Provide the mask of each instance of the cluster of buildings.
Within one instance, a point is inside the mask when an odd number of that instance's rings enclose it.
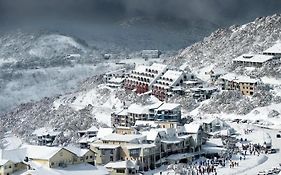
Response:
[[[76,147],[72,146],[62,147],[49,146],[29,145],[25,145],[20,148],[9,150],[0,150],[0,175],[10,175],[15,172],[22,170],[27,170],[33,167],[34,163],[49,168],[65,167],[71,165],[85,163],[93,164],[94,166],[95,160],[95,154],[92,150],[88,149],[83,149]]]
[[[116,111],[111,114],[111,122],[112,126],[115,126],[130,127],[135,125],[136,121],[140,120],[145,121],[162,121],[179,122],[181,119],[181,105],[176,103],[169,103],[159,102],[157,103],[147,105],[133,104],[132,103],[129,107],[125,106],[121,109]]]
[[[212,94],[220,90],[238,90],[244,95],[253,95],[254,91],[260,80],[258,79],[246,76],[236,75],[232,73],[227,74],[224,72],[219,72],[209,71],[211,83],[208,83],[203,81],[194,76],[193,74],[183,69],[177,68],[172,68],[167,65],[157,63],[153,63],[151,66],[139,65],[129,73],[124,70],[118,70],[113,72],[107,73],[104,77],[108,86],[114,88],[122,88],[136,92],[138,94],[149,94],[153,95],[162,101],[165,101],[176,94],[181,95],[191,94],[195,100],[202,101],[210,98]],[[254,67],[258,68],[268,63],[279,64],[280,60],[281,44],[278,43],[266,50],[261,54],[244,54],[234,59],[233,60],[233,66]],[[213,86],[218,85],[220,86]]]
[[[109,175],[130,175],[154,169],[164,164],[183,163],[189,163],[201,155],[212,154],[222,154],[222,148],[212,152],[204,151],[208,139],[212,134],[229,128],[225,122],[215,117],[214,119],[204,120],[204,122],[184,124],[172,121],[151,121],[137,120],[133,126],[129,127],[119,126],[108,128],[98,128],[94,126],[86,130],[78,131],[78,136],[82,138],[93,138],[86,145],[78,143],[82,147],[68,146],[60,146],[24,145],[17,149],[9,150],[0,150],[0,171],[1,175],[9,175],[18,171],[24,171],[35,170],[39,168],[44,167],[52,171],[52,169],[63,169],[69,166],[75,166],[83,164],[90,164],[99,167],[105,167]]]
[[[108,87],[115,88],[123,88],[127,90],[133,91],[138,94],[148,94],[153,95],[162,101],[166,101],[169,98],[175,95],[183,95],[192,93],[193,97],[197,100],[201,101],[210,98],[211,95],[219,89],[213,87],[203,88],[204,82],[197,78],[191,73],[183,69],[175,68],[171,68],[167,65],[157,63],[153,63],[152,65],[148,66],[144,65],[140,65],[136,66],[134,70],[129,73],[124,70],[119,70],[108,73],[104,75],[104,79],[105,83]]]
[[[220,86],[222,90],[235,90],[239,91],[244,95],[253,95],[256,89],[257,85],[262,84],[261,80],[257,78],[250,77],[245,75],[237,75],[233,73],[227,73],[229,74],[222,73],[218,73],[212,72],[210,75],[213,83],[217,81]],[[238,66],[259,68],[265,65],[270,63],[273,64],[280,64],[281,50],[281,43],[278,43],[262,52],[262,54],[244,54],[234,59],[233,60],[233,66],[237,67]]]

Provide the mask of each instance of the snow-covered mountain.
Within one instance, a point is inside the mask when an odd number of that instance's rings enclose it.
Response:
[[[180,52],[171,62],[179,65],[184,63],[188,66],[194,71],[200,70],[205,71],[212,69],[212,68],[228,70],[231,69],[232,59],[246,53],[260,53],[265,49],[271,46],[281,39],[281,15],[277,14],[272,16],[258,18],[254,21],[241,26],[235,25],[228,28],[220,29],[217,30],[209,36],[204,38],[203,40],[189,47],[180,51]]]
[[[213,33],[208,37],[204,38],[204,40],[182,50],[180,52],[175,58],[170,61],[173,64],[179,65],[183,64],[187,66],[199,77],[205,80],[211,78],[205,73],[211,70],[222,72],[234,72],[238,74],[242,74],[247,75],[261,79],[266,84],[272,89],[269,91],[260,90],[250,98],[241,95],[240,93],[224,91],[216,95],[211,99],[203,103],[195,110],[191,112],[191,114],[200,116],[210,114],[219,114],[222,116],[233,118],[237,117],[254,120],[265,120],[272,124],[272,120],[273,120],[280,124],[280,115],[281,103],[280,98],[281,72],[281,66],[268,64],[260,68],[253,68],[249,69],[241,67],[234,67],[231,60],[245,53],[260,53],[264,50],[270,47],[281,39],[281,15],[277,14],[272,16],[258,18],[254,21],[241,26],[235,25],[225,29],[219,29]]]
[[[25,102],[32,100],[40,100],[41,98],[63,93],[72,90],[78,82],[96,74],[102,65],[96,64],[100,61],[101,57],[98,51],[88,46],[86,42],[76,38],[57,33],[52,33],[43,31],[33,32],[26,32],[18,30],[20,31],[5,33],[0,36],[0,98],[2,102],[0,104],[0,113],[6,111],[19,104]]]
[[[172,59],[167,61],[175,65],[186,65],[201,78],[204,79],[204,72],[213,68],[233,72],[260,75],[271,84],[272,90],[268,92],[261,90],[251,98],[243,96],[235,92],[223,92],[214,96],[213,98],[202,103],[197,103],[188,97],[175,97],[170,101],[180,102],[184,108],[184,112],[194,115],[220,115],[229,116],[233,115],[241,117],[256,116],[253,120],[266,116],[265,118],[269,120],[280,118],[281,109],[280,66],[271,67],[270,65],[251,71],[231,68],[231,60],[235,57],[241,54],[251,52],[257,53],[270,46],[280,39],[281,15],[274,15],[274,16],[259,18],[253,22],[240,26],[235,26],[225,29],[220,29],[216,31],[202,41],[180,51],[179,55]],[[80,127],[74,127],[76,122],[85,120],[89,123],[93,122],[99,124],[96,120],[110,125],[110,113],[114,110],[120,108],[124,102],[130,103],[135,102],[149,103],[156,100],[146,96],[138,96],[132,93],[127,93],[122,90],[113,90],[101,85],[102,81],[100,76],[92,76],[82,83],[77,91],[73,92],[54,98],[46,98],[38,102],[34,102],[20,105],[12,112],[2,115],[1,121],[6,129],[10,129],[15,130],[17,126],[22,126],[18,131],[21,135],[28,136],[31,130],[41,127],[48,122],[53,127],[57,127],[64,130],[70,130],[72,135],[79,129],[85,128],[88,126],[77,125]],[[58,40],[54,39],[52,34],[48,37],[44,36],[37,37],[36,44],[25,48],[27,54],[31,53],[36,55],[47,54],[52,47],[40,41],[65,42],[69,43],[61,49],[53,48],[59,53],[63,53],[66,47],[70,47],[74,54],[86,55],[92,53],[92,49],[83,43],[76,43],[74,39],[63,36]],[[81,65],[79,69],[75,66],[66,68],[71,70],[62,77],[75,81],[80,77],[79,75],[87,72],[93,75],[95,71],[100,74],[116,67],[109,63],[100,63],[91,70],[87,70],[85,65]],[[53,76],[48,82],[52,82],[51,80],[56,79],[56,74],[64,72],[65,68],[62,70],[59,68],[53,72]],[[38,73],[42,69],[31,69],[35,72],[30,73],[30,77],[37,77]],[[44,90],[34,86],[33,90],[44,94]],[[82,55],[80,58],[75,57],[74,59],[83,59]],[[40,73],[38,82],[42,79]],[[272,84],[272,79],[278,81]],[[80,69],[81,73],[77,73]],[[85,114],[87,117],[83,118]]]

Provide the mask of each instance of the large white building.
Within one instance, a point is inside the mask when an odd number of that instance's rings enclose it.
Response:
[[[280,58],[281,56],[281,43],[276,43],[276,44],[269,48],[264,51],[263,52],[264,55],[270,55],[275,56]]]
[[[160,76],[158,80],[152,86],[152,94],[158,98],[158,99],[163,101],[164,100],[168,97],[168,93],[171,91],[173,87],[177,87],[182,86],[184,81],[187,80],[187,76],[185,72],[183,71],[171,70],[169,70],[165,72],[164,75]]]
[[[144,93],[151,90],[152,85],[158,80],[161,75],[162,75],[167,71],[168,67],[169,66],[161,64],[155,63],[150,66],[146,66],[142,65],[136,67],[136,69],[131,72],[131,73],[125,81],[125,88],[129,90],[135,90],[137,94],[138,93]]]
[[[274,56],[275,55],[263,54],[265,55],[259,54],[244,54],[240,56],[234,59],[233,58],[233,63],[238,66],[253,67],[260,67],[264,65],[265,63],[272,62],[279,60],[279,58]]]

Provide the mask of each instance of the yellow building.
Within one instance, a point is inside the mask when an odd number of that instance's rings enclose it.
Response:
[[[88,149],[81,149],[77,147],[72,146],[69,146],[65,147],[65,149],[73,153],[78,157],[76,159],[75,157],[73,162],[74,164],[81,163],[89,163],[93,165],[95,164],[95,154],[92,150]]]
[[[130,127],[125,127],[119,126],[117,127],[116,128],[115,133],[120,134],[124,134],[122,135],[127,134],[135,134],[136,132],[136,130],[134,128]]]
[[[13,168],[13,172],[15,172],[21,170],[26,169],[26,165],[23,161],[26,155],[26,149],[13,149],[11,150],[0,150],[0,160],[6,160],[13,163],[12,170]],[[9,171],[11,170],[10,168]],[[5,170],[5,167],[4,168]]]
[[[15,171],[14,168],[14,163],[12,161],[6,160],[0,160],[0,175],[10,175]]]
[[[255,89],[259,81],[255,79],[245,76],[240,76],[230,73],[225,75],[220,78],[221,80],[222,90],[236,90],[240,91],[243,95],[253,95],[255,91]]]
[[[63,148],[57,147],[37,146],[32,145],[28,145],[27,148],[27,157],[29,161],[32,160],[32,161],[43,165],[51,168],[58,167],[63,167],[70,164],[74,164],[75,160],[77,161],[77,156],[73,153]]]

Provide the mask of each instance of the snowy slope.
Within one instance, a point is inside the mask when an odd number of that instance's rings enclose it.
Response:
[[[223,69],[228,70],[231,66],[232,59],[245,53],[260,53],[265,49],[271,46],[276,42],[281,39],[281,15],[274,15],[272,16],[258,18],[254,21],[250,23],[240,26],[235,25],[228,28],[223,29],[219,29],[201,41],[191,46],[184,49],[180,52],[178,56],[171,60],[172,63],[179,65],[184,63],[185,64],[195,71],[199,69],[203,70],[203,68],[208,69],[215,67],[218,69]]]

